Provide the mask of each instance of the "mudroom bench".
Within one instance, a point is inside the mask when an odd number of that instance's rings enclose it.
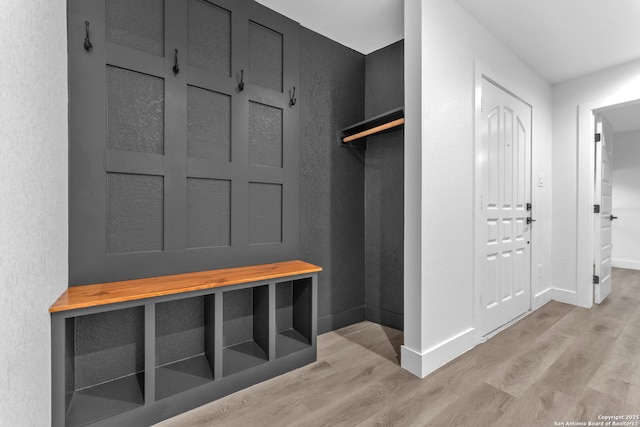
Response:
[[[52,327],[52,425],[58,426],[99,425],[107,426],[150,425],[252,385],[315,361],[317,353],[317,274],[322,268],[302,261],[283,262],[90,285],[70,287],[50,308]]]

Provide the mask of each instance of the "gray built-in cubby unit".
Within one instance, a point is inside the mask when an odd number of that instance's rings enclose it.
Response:
[[[227,376],[261,364],[269,360],[269,286],[263,286],[254,287],[228,291],[223,293],[224,304],[226,308],[223,317],[223,374]]]
[[[50,309],[52,324],[52,426],[98,425],[102,426],[149,425],[291,370],[315,361],[317,349],[317,273],[321,268],[299,261],[257,265],[245,277],[238,273],[243,267],[69,288]]]
[[[312,281],[310,278],[296,281],[289,281],[276,283],[276,357],[281,357],[309,348],[312,344],[312,325],[309,316],[305,314],[312,310]]]
[[[94,420],[106,418],[144,405],[145,401],[145,372],[144,307],[132,307],[65,318],[60,324],[64,329],[64,346],[66,350],[64,371],[65,403],[67,410],[67,425],[86,425]]]
[[[204,384],[214,380],[215,352],[215,295],[206,295],[162,302],[155,305],[156,323],[155,322],[156,399],[161,399]]]

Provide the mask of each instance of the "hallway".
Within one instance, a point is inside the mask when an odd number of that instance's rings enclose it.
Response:
[[[640,415],[640,271],[614,269],[613,291],[604,303],[589,310],[552,301],[511,327],[421,380],[400,368],[398,358],[403,333],[369,322],[362,322],[318,337],[319,353],[316,363],[254,386],[159,424],[163,427],[192,426],[282,426],[291,425],[310,426],[333,425],[356,426],[394,425],[401,426],[552,426],[556,422],[579,421],[599,421],[598,415]]]

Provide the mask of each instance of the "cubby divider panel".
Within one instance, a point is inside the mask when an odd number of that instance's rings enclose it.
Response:
[[[269,288],[267,284],[255,287],[223,292],[223,376],[228,376],[261,364],[267,362],[269,358]]]
[[[281,357],[311,347],[312,343],[312,278],[302,279],[276,283],[276,357]]]
[[[66,320],[66,366],[72,368],[72,373],[66,372],[67,410],[67,425],[72,426],[92,423],[144,405],[144,307],[135,307],[80,316]]]
[[[214,379],[214,336],[215,314],[214,301],[215,295],[207,295],[163,302],[156,305],[156,399],[162,399],[189,389],[208,383]]]

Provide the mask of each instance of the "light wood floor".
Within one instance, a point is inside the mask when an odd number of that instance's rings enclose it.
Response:
[[[581,421],[598,421],[598,415],[640,415],[640,271],[614,269],[613,293],[602,304],[590,310],[551,302],[504,331],[421,380],[399,367],[399,348],[402,342],[402,332],[368,322],[364,322],[319,336],[318,362],[257,385],[163,422],[158,426],[395,426],[502,426],[507,427],[554,426],[554,422]]]

